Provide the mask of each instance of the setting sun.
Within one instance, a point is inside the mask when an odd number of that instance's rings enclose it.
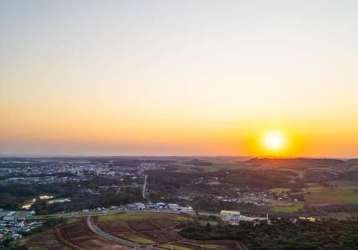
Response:
[[[279,131],[270,131],[266,133],[265,132],[263,139],[263,144],[266,150],[270,152],[274,152],[276,153],[280,152],[284,150],[286,145],[286,139],[283,133]]]

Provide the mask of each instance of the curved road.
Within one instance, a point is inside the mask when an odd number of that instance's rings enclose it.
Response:
[[[112,235],[105,232],[101,229],[93,222],[92,217],[88,216],[86,221],[88,226],[92,232],[98,235],[103,238],[116,243],[120,245],[125,246],[132,248],[137,248],[141,246],[135,243]]]
[[[86,221],[88,226],[92,232],[103,238],[113,242],[122,246],[128,247],[130,249],[138,249],[162,250],[161,248],[157,248],[152,246],[143,246],[139,244],[114,236],[104,231],[97,226],[93,221],[91,216],[88,216]]]

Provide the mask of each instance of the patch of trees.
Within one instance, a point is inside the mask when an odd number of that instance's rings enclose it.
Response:
[[[8,210],[15,210],[20,209],[25,202],[44,194],[49,194],[55,196],[55,198],[70,198],[72,202],[49,204],[45,201],[37,200],[33,207],[38,214],[47,214],[52,212],[71,211],[75,211],[89,208],[106,207],[113,205],[118,205],[130,203],[142,200],[141,187],[134,188],[132,187],[117,189],[110,189],[99,192],[101,193],[91,192],[97,190],[99,186],[108,186],[117,184],[119,180],[101,177],[94,177],[89,181],[61,183],[43,184],[9,184],[0,186],[0,208]]]
[[[0,242],[0,250],[27,250],[29,249],[25,246],[21,245],[16,241],[13,240],[9,238],[7,238],[2,242]]]
[[[307,182],[324,182],[336,180],[338,178],[338,174],[334,173],[336,172],[331,172],[327,170],[311,169],[307,169],[304,176],[304,181]]]
[[[211,196],[200,196],[202,197],[197,197],[193,200],[192,205],[195,210],[202,211],[216,212],[217,213],[221,211],[222,210],[238,210],[246,214],[250,214],[259,215],[265,216],[268,211],[268,208],[264,207],[259,207],[252,204],[245,204],[233,202],[229,202],[218,200]]]
[[[205,161],[197,159],[192,159],[194,160],[186,161],[185,164],[189,165],[204,166],[209,166],[214,165],[211,162],[207,161]]]
[[[340,174],[339,178],[343,180],[354,181],[358,181],[358,170],[351,170],[353,171],[348,171],[341,174]]]
[[[295,249],[306,250],[334,250],[338,249],[347,250],[357,249],[358,243],[358,219],[347,221],[329,220],[313,223],[305,221],[299,221],[295,224],[282,218],[281,220],[275,221],[270,225],[263,223],[256,225],[252,223],[242,222],[237,226],[222,224],[215,226],[209,224],[205,225],[195,222],[193,222],[180,231],[181,235],[186,238],[198,240],[237,240],[247,245],[249,249],[266,250]]]
[[[275,170],[251,170],[244,169],[232,171],[224,178],[223,182],[233,184],[237,186],[245,187],[247,186],[264,189],[276,187],[278,186],[283,187],[294,187],[298,184],[294,184],[290,181],[298,176],[297,174],[291,171]]]
[[[148,177],[149,175],[148,180],[149,186],[151,190],[154,189],[154,190],[159,192],[160,193],[175,194],[179,193],[179,189],[183,187],[188,186],[192,183],[199,177],[200,177],[200,174],[196,173],[179,173],[170,171],[154,170],[150,170],[152,171],[147,171]]]

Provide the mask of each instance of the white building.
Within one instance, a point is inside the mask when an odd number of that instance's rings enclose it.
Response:
[[[221,210],[220,215],[221,219],[226,222],[229,222],[231,224],[238,224],[241,216],[239,211],[233,211],[225,210]]]
[[[136,209],[140,210],[144,210],[145,208],[145,204],[144,203],[136,202],[138,203],[134,203],[134,204],[136,208]]]

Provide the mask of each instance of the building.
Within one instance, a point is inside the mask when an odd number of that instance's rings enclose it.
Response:
[[[240,218],[241,216],[239,211],[233,211],[225,210],[221,210],[220,215],[221,219],[226,222],[229,222],[231,224],[238,224],[240,222]]]
[[[169,209],[176,210],[177,212],[180,208],[181,207],[177,204],[174,204],[170,203],[168,205]]]
[[[138,203],[133,203],[133,204],[135,208],[135,209],[140,210],[144,210],[146,207],[144,203],[136,202]]]

